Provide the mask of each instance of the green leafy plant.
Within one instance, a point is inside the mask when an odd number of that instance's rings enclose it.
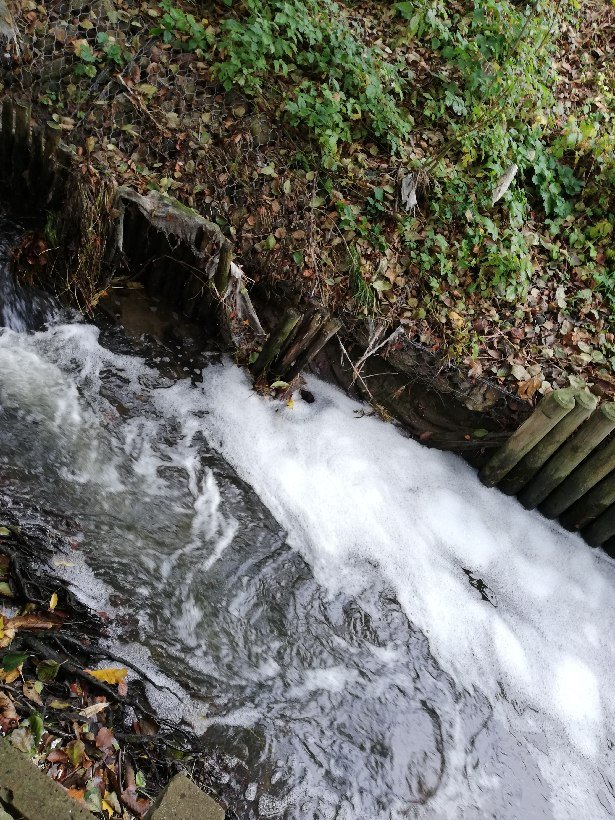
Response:
[[[161,0],[160,7],[164,12],[157,25],[151,28],[150,33],[154,36],[162,36],[163,42],[183,51],[206,51],[211,45],[213,41],[212,35],[205,22],[197,20],[193,15],[176,6],[169,0]]]
[[[223,21],[222,59],[216,66],[217,75],[227,90],[238,84],[251,94],[261,94],[264,80],[273,74],[282,81],[283,108],[293,125],[306,127],[318,140],[329,167],[335,166],[341,144],[363,136],[371,136],[383,142],[392,151],[399,150],[410,132],[412,120],[401,105],[405,86],[402,72],[377,45],[367,45],[356,22],[350,19],[344,8],[331,0],[245,0],[246,14]]]

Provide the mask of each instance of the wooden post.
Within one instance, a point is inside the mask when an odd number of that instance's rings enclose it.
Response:
[[[555,427],[575,406],[574,394],[572,390],[557,390],[545,396],[529,418],[513,433],[507,441],[494,455],[479,473],[480,480],[487,486],[493,486],[499,483],[525,455]]]
[[[547,518],[556,518],[592,488],[615,468],[615,438],[605,446],[597,450],[557,488],[551,494],[541,506],[541,511]]]
[[[327,313],[322,310],[316,310],[311,316],[307,316],[298,329],[296,336],[282,357],[280,363],[276,365],[276,369],[279,373],[282,380],[286,372],[299,356],[301,352],[307,349],[323,325],[327,318]]]
[[[220,247],[218,262],[214,277],[214,285],[220,298],[224,298],[227,292],[232,258],[232,244],[225,238]]]
[[[615,427],[615,402],[602,404],[582,426],[573,438],[562,447],[544,466],[519,495],[519,499],[525,507],[531,509],[541,504],[553,490],[563,482],[572,472],[601,442]]]
[[[302,317],[296,310],[289,308],[285,312],[281,321],[268,337],[257,359],[251,368],[254,379],[256,380],[260,377],[267,374],[270,365],[277,355],[283,344]]]
[[[12,159],[14,136],[14,119],[13,104],[11,98],[5,98],[2,103],[1,124],[2,129],[0,133],[1,142],[0,163],[0,175],[5,178],[11,177],[12,171],[11,165]]]
[[[37,128],[32,131],[32,147],[28,176],[30,195],[34,195],[43,196],[47,193],[43,186],[44,172],[44,155],[43,134],[41,129]]]
[[[334,335],[338,332],[342,325],[341,321],[333,319],[326,322],[324,326],[319,331],[309,347],[301,353],[291,368],[285,375],[285,381],[291,382],[317,354]]]
[[[62,132],[60,128],[46,123],[44,132],[43,151],[43,168],[41,182],[41,189],[47,199],[50,195],[51,189],[54,182],[56,158]]]
[[[612,506],[587,528],[581,533],[589,545],[596,547],[603,544],[615,535],[615,506]]]
[[[560,523],[567,529],[576,531],[584,528],[609,508],[615,501],[615,472],[613,472],[570,507],[560,516]]]
[[[537,472],[547,461],[566,441],[579,426],[590,416],[597,406],[597,398],[590,393],[580,390],[575,396],[575,407],[542,439],[529,452],[501,482],[498,486],[501,491],[510,495],[516,494]]]
[[[30,150],[30,107],[20,104],[15,104],[15,124],[12,162],[13,166],[12,170],[13,178],[20,178],[27,169],[29,164]]]

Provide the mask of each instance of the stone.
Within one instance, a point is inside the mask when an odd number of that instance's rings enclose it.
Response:
[[[63,788],[44,773],[23,753],[12,747],[8,741],[0,742],[0,800],[10,811],[26,820],[83,820],[94,820],[94,815],[67,794]]]
[[[224,809],[183,774],[178,774],[171,781],[146,816],[144,820],[224,820],[225,814]]]

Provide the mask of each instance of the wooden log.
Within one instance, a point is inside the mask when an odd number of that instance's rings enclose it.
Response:
[[[280,323],[276,327],[269,336],[264,345],[258,357],[251,368],[252,373],[255,380],[267,374],[269,367],[275,358],[287,338],[300,320],[301,316],[296,310],[289,308],[285,312]]]
[[[284,375],[296,360],[300,354],[308,348],[327,319],[329,315],[323,310],[316,309],[311,315],[306,316],[304,320],[298,328],[296,335],[291,344],[283,354],[279,363],[275,365],[277,373],[279,373],[281,379],[284,379]]]
[[[480,480],[487,486],[493,486],[499,483],[525,455],[555,427],[575,406],[574,391],[570,390],[557,390],[545,396],[529,418],[513,433],[507,441],[492,457],[479,473]]]
[[[15,122],[14,137],[12,159],[12,170],[13,178],[17,179],[21,177],[28,168],[30,156],[30,108],[22,104],[15,104]]]
[[[615,427],[615,403],[611,402],[601,405],[581,427],[572,439],[563,446],[544,466],[524,489],[519,493],[519,499],[524,506],[529,509],[536,507],[544,501],[600,443]]]
[[[605,446],[598,449],[559,486],[549,496],[540,507],[541,511],[547,518],[556,518],[583,496],[615,468],[615,438]]]
[[[582,534],[587,543],[595,547],[600,546],[611,539],[615,534],[615,506],[612,506],[588,527],[583,530]]]
[[[229,241],[225,239],[220,247],[218,262],[214,276],[214,285],[220,298],[224,298],[228,288],[230,270],[232,259],[232,245]]]
[[[513,495],[529,482],[538,471],[547,461],[566,441],[585,420],[590,416],[597,406],[597,398],[588,392],[580,391],[575,394],[575,407],[543,438],[528,453],[498,485],[499,489],[506,494]]]
[[[14,118],[13,103],[10,98],[5,98],[2,104],[0,141],[0,159],[1,163],[0,172],[0,176],[7,178],[11,176],[12,170],[12,158],[14,138]]]
[[[560,523],[567,529],[576,531],[584,528],[608,509],[615,501],[615,471],[614,471],[571,506],[560,516]]]
[[[285,380],[290,383],[309,363],[320,351],[334,335],[338,332],[342,325],[341,321],[332,318],[323,325],[312,342],[299,356],[292,367],[285,373]]]

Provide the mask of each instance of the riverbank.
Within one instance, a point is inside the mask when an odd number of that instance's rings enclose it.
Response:
[[[197,752],[197,740],[190,730],[155,713],[147,698],[146,687],[160,686],[144,671],[107,647],[114,634],[113,619],[105,612],[96,613],[75,597],[65,581],[57,575],[57,567],[72,565],[71,556],[79,547],[78,533],[66,534],[71,525],[61,516],[54,525],[41,523],[51,515],[14,505],[6,498],[0,498],[0,593],[2,612],[0,619],[0,729],[13,747],[29,758],[76,801],[95,814],[111,818],[144,818],[175,773],[186,772],[201,786],[207,785],[206,768]],[[0,774],[0,794],[4,784]]]

